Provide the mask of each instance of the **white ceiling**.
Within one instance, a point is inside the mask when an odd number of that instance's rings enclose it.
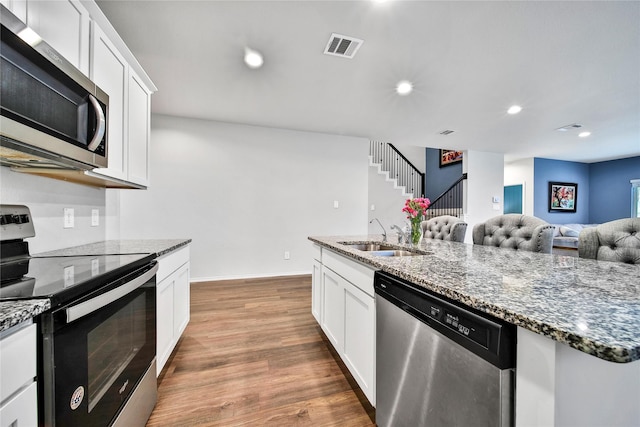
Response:
[[[381,4],[369,1],[106,1],[97,2],[160,90],[152,97],[152,111],[157,113],[230,122],[362,137],[398,144],[505,153],[506,161],[536,157],[592,162],[640,155],[640,1],[389,1]],[[324,47],[333,32],[365,40],[353,60],[323,54]],[[251,70],[243,64],[244,46],[263,52],[265,63],[261,69]],[[414,93],[403,97],[395,94],[395,84],[403,78],[414,82]],[[593,135],[578,139],[576,131],[561,133],[554,129],[577,122]],[[508,116],[505,110],[514,103],[524,107],[520,115]],[[438,134],[445,128],[456,131],[447,137]]]

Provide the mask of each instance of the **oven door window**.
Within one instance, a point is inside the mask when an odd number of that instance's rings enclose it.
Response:
[[[55,386],[55,416],[57,425],[77,425],[106,426],[113,420],[128,397],[148,368],[155,355],[155,287],[142,287],[108,306],[62,328],[54,334]]]

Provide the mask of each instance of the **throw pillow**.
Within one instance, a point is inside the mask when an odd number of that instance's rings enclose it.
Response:
[[[579,237],[579,231],[563,226],[560,227],[560,232],[563,236],[568,237]]]

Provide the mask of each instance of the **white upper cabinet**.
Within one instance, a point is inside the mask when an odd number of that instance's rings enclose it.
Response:
[[[127,163],[127,144],[128,138],[125,126],[128,118],[127,104],[128,84],[128,65],[125,59],[96,22],[92,22],[92,34],[90,70],[90,76],[94,83],[109,95],[107,142],[108,168],[94,169],[95,172],[121,180],[127,180],[128,176]]]
[[[146,86],[134,71],[131,68],[129,73],[128,94],[128,180],[137,184],[149,186],[149,171],[150,113],[150,96],[151,94]]]
[[[29,0],[27,14],[27,24],[51,46],[67,60],[86,75],[89,74],[89,37],[90,18],[89,13],[78,0]]]

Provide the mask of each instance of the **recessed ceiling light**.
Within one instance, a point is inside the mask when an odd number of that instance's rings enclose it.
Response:
[[[591,132],[587,131],[583,131],[578,134],[579,137],[583,138],[587,137],[591,135]]]
[[[247,66],[253,69],[259,68],[263,65],[264,61],[262,55],[258,52],[249,48],[245,48],[245,53],[244,60]]]
[[[513,115],[520,113],[522,111],[522,107],[518,105],[514,105],[510,107],[509,108],[507,111],[508,114]]]
[[[407,95],[411,93],[413,89],[413,84],[408,81],[404,80],[397,83],[396,90],[398,94],[403,96]]]

